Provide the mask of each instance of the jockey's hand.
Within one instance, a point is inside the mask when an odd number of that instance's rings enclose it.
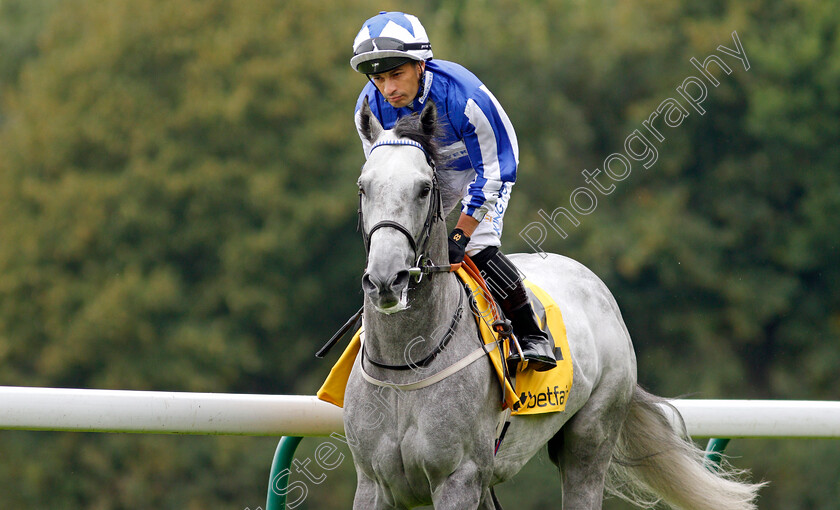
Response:
[[[466,248],[471,238],[465,234],[460,228],[455,228],[450,234],[448,238],[449,264],[454,264],[462,262],[465,256]]]

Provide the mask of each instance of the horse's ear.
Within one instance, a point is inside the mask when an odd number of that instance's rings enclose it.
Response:
[[[371,111],[367,97],[365,97],[360,111],[359,128],[363,136],[368,142],[372,142],[377,139],[383,130],[382,126]]]
[[[423,109],[420,115],[420,123],[422,131],[425,135],[434,138],[437,128],[437,110],[433,101],[429,100]]]

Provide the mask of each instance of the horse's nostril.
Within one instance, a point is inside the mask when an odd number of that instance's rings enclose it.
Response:
[[[409,274],[408,270],[400,270],[397,274],[392,282],[392,288],[397,291],[401,290],[408,284],[409,280]]]
[[[403,291],[409,283],[410,275],[408,271],[404,269],[399,271],[391,277],[387,276],[383,277],[379,275],[375,272],[371,273],[365,273],[362,279],[362,287],[364,292],[369,295],[373,295],[398,294]]]
[[[377,286],[372,280],[369,274],[365,273],[362,279],[362,284],[363,290],[367,293],[372,293],[377,291]]]

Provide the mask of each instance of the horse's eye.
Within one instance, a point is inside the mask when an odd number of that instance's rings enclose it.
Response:
[[[431,187],[429,186],[424,186],[421,191],[420,194],[420,198],[427,198],[431,190]]]

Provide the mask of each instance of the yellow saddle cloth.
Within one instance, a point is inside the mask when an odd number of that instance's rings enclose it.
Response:
[[[544,330],[547,322],[549,335],[554,341],[557,366],[549,371],[541,372],[518,368],[513,386],[504,376],[503,361],[508,356],[507,344],[502,355],[496,348],[489,355],[498,376],[505,388],[504,407],[510,407],[514,415],[536,414],[563,411],[572,385],[573,369],[564,322],[559,308],[553,299],[539,287],[526,280],[525,285],[536,313]],[[360,349],[362,328],[354,336],[317,393],[319,399],[343,408],[346,385],[356,357]],[[471,290],[474,301],[473,313],[485,345],[497,341],[496,334],[490,326],[491,319],[481,319],[482,312],[489,310],[490,306],[480,288],[464,270],[460,269],[457,274]]]

